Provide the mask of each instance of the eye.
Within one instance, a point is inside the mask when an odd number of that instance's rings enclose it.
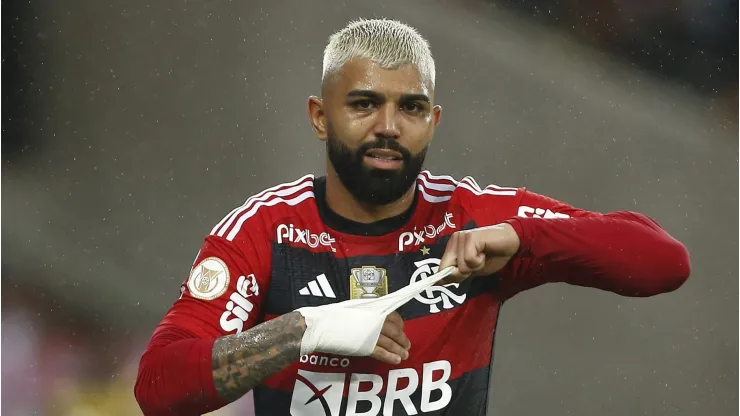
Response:
[[[352,104],[353,107],[360,110],[367,110],[371,109],[375,107],[375,104],[370,100],[357,100],[359,101],[354,101]]]
[[[403,110],[409,112],[420,112],[424,110],[424,107],[420,104],[416,102],[409,102],[403,104],[402,107]]]

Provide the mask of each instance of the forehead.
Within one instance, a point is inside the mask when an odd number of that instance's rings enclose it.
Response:
[[[370,90],[388,96],[397,96],[403,94],[424,94],[432,97],[433,90],[427,77],[423,76],[415,65],[406,64],[394,69],[383,68],[375,62],[367,59],[357,59],[350,61],[343,65],[332,85],[336,92],[343,95],[353,90]]]

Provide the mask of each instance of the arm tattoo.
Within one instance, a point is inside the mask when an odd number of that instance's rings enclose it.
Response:
[[[270,376],[277,373],[299,359],[301,342],[305,329],[305,322],[299,312],[292,312],[256,326],[240,334],[225,336],[216,340],[212,352],[212,369],[215,388],[221,398],[228,402],[232,402],[248,392]]]

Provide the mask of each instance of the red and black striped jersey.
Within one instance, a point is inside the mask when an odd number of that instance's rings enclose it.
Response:
[[[410,358],[397,365],[387,365],[366,357],[345,357],[319,353],[306,355],[253,390],[256,415],[368,415],[445,414],[484,415],[487,405],[496,324],[502,302],[519,292],[553,281],[606,290],[622,295],[644,297],[669,292],[681,286],[691,273],[689,252],[648,216],[627,210],[602,214],[582,210],[520,188],[480,186],[469,176],[459,181],[447,176],[435,176],[426,171],[418,176],[413,204],[404,214],[371,224],[359,224],[340,217],[325,203],[326,180],[309,175],[255,194],[221,220],[207,236],[176,301],[156,329],[142,357],[134,393],[146,415],[202,414],[226,405],[214,386],[211,351],[217,338],[243,332],[256,325],[301,307],[323,305],[350,299],[383,296],[435,271],[451,233],[508,221],[520,237],[520,250],[494,275],[468,279],[459,285],[430,287],[399,309],[411,345]]]
[[[458,285],[432,286],[398,309],[404,321],[404,330],[412,345],[409,358],[397,365],[384,364],[368,357],[347,357],[316,353],[303,357],[253,390],[256,415],[485,415],[487,404],[496,325],[502,303],[516,293],[549,282],[564,282],[603,289],[630,296],[647,296],[676,289],[689,275],[688,252],[649,218],[633,212],[598,213],[585,211],[517,187],[479,186],[470,176],[458,181],[448,176],[436,176],[424,170],[417,178],[414,203],[404,214],[372,224],[353,223],[330,210],[325,199],[326,178],[309,175],[252,196],[222,219],[205,239],[179,297],[158,326],[141,363],[136,396],[150,414],[171,414],[173,408],[196,404],[198,409],[212,409],[220,405],[206,381],[210,379],[209,342],[194,342],[237,333],[301,307],[323,305],[350,299],[384,296],[436,271],[449,236],[454,232],[509,221],[519,233],[523,246],[502,270],[493,275],[468,279]],[[173,356],[198,360],[187,379],[163,381],[167,373],[187,374]]]
[[[448,176],[437,176],[425,171],[417,177],[415,203],[407,213],[378,225],[355,224],[332,213],[324,200],[325,179],[310,175],[266,190],[250,198],[220,221],[206,238],[180,296],[159,327],[177,326],[199,337],[211,338],[244,331],[257,324],[305,306],[317,306],[355,298],[383,296],[436,271],[448,237],[456,231],[499,223],[515,216],[555,218],[590,214],[519,188],[491,186],[481,187],[470,176],[458,181]],[[384,364],[367,357],[345,357],[316,353],[303,357],[288,368],[270,378],[253,391],[256,415],[306,415],[485,414],[496,324],[503,300],[530,285],[496,275],[484,278],[469,279],[459,285],[435,286],[426,290],[398,310],[405,322],[404,330],[412,345],[409,358],[397,365]]]

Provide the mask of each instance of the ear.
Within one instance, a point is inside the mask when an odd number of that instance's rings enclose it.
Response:
[[[441,120],[441,116],[442,108],[440,105],[435,105],[432,110],[433,123],[435,127],[439,124]]]
[[[312,128],[315,132],[319,140],[323,141],[327,140],[325,113],[323,107],[323,101],[321,98],[314,96],[310,96],[308,102],[308,111]]]

